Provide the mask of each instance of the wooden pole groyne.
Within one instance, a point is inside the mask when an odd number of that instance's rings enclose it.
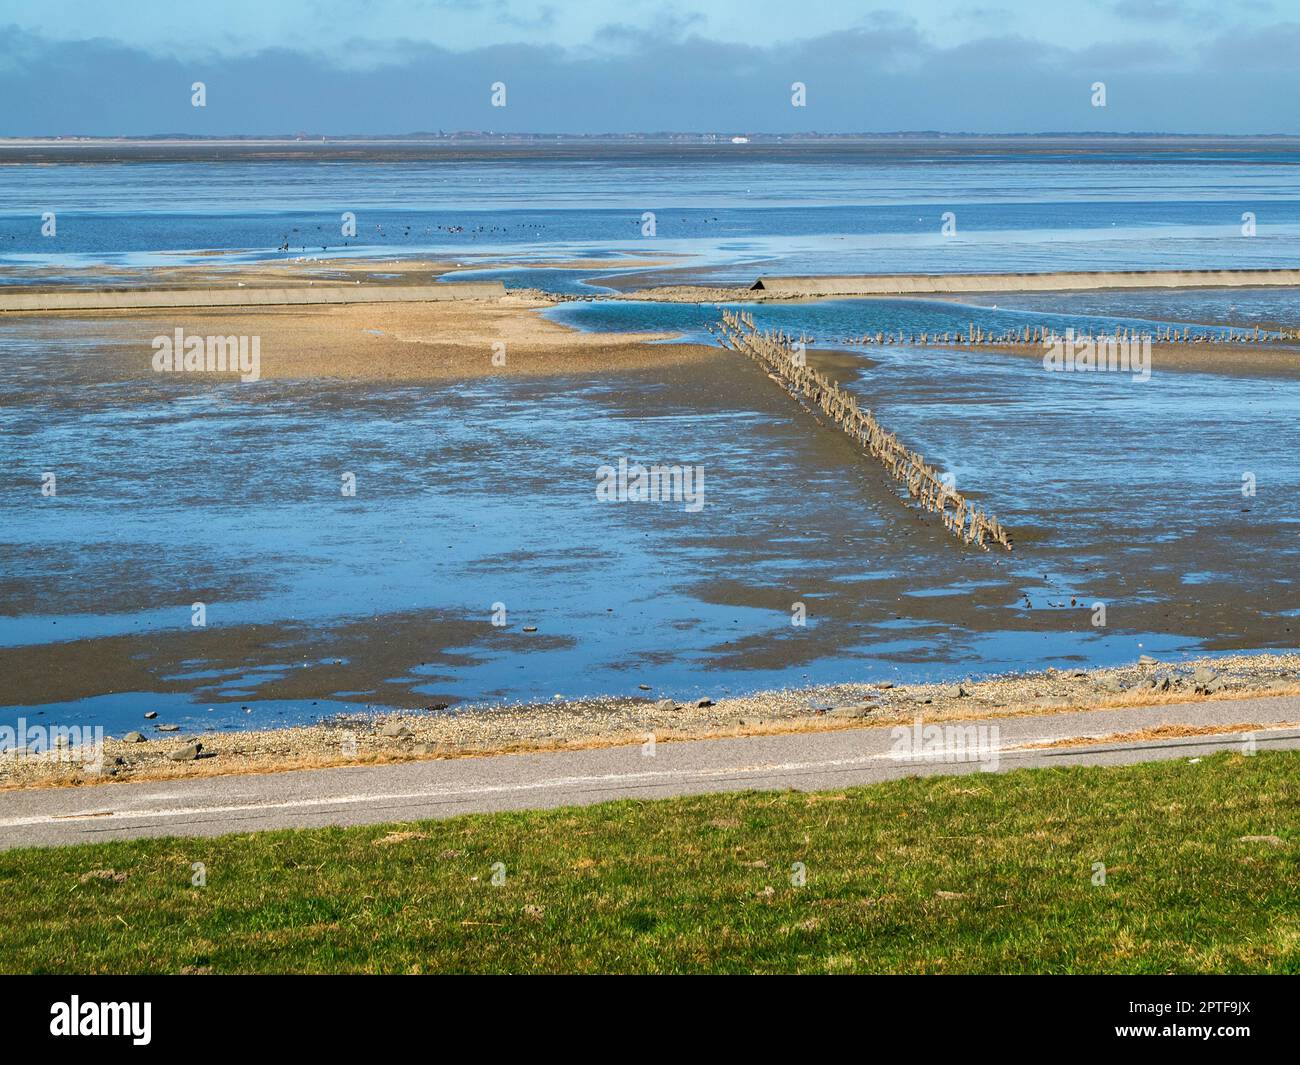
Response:
[[[1300,268],[1267,268],[1263,269],[1105,271],[1061,271],[1041,273],[991,274],[933,274],[770,276],[759,277],[751,287],[755,291],[763,291],[776,298],[818,296],[882,296],[915,294],[1048,292],[1114,289],[1178,289],[1199,288],[1300,286]]]
[[[1009,327],[999,331],[984,328],[971,322],[965,330],[938,332],[894,330],[834,338],[830,342],[853,346],[946,346],[1007,347],[1048,346],[1073,341],[1081,343],[1260,344],[1300,340],[1300,330],[1286,329],[1266,330],[1259,327],[1204,327],[1198,332],[1191,328],[1159,327],[1146,331],[1120,326],[1110,333],[1068,329],[1063,334],[1048,326]]]
[[[752,357],[776,382],[801,403],[810,402],[882,465],[892,478],[905,486],[909,495],[921,508],[941,515],[945,529],[964,542],[987,550],[992,543],[1012,551],[1012,535],[1000,522],[942,480],[937,470],[926,463],[923,456],[902,444],[894,434],[885,430],[869,411],[858,406],[857,400],[820,372],[805,365],[791,339],[781,332],[759,332],[751,315],[723,310],[721,327],[713,332],[729,347]]]

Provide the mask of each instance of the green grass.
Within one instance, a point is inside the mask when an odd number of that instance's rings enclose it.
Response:
[[[750,793],[472,817],[411,825],[269,833],[200,840],[165,839],[0,853],[0,969],[7,971],[106,972],[338,972],[529,971],[748,972],[1300,972],[1300,751],[1112,768],[1075,768],[899,781],[833,793]],[[207,886],[191,886],[193,862],[206,864]],[[806,865],[806,886],[791,885],[794,862]],[[1093,862],[1106,863],[1107,883],[1093,885]],[[422,837],[380,844],[393,831],[422,833]],[[82,878],[91,870],[114,870],[126,879]],[[1281,836],[1282,844],[1239,841],[1246,835]],[[490,883],[496,861],[507,868],[503,887]]]

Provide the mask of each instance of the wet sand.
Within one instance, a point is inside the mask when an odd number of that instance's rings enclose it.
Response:
[[[1263,341],[1259,342],[1212,342],[1180,343],[1152,342],[1152,369],[1294,379],[1300,376],[1300,346],[1293,341]],[[815,294],[792,296],[741,288],[715,288],[691,285],[669,285],[605,295],[599,299],[683,303],[726,303],[797,304],[840,299],[844,297]],[[1043,359],[1044,349],[1040,344],[941,344],[933,341],[929,346]],[[991,291],[979,295],[1006,300],[1013,308],[1015,294]],[[961,305],[961,296],[941,293],[925,297]],[[1296,323],[1260,324],[1266,330],[1295,329]],[[851,297],[857,299],[889,299],[888,295],[864,295]],[[1244,332],[1253,327],[1240,322],[1234,326]],[[1234,323],[1215,323],[1214,328],[1225,327]]]
[[[1292,379],[1300,378],[1300,348],[1293,344],[1260,343],[1151,343],[1151,369],[1153,373],[1165,371],[1198,372],[1229,376],[1245,376]],[[966,349],[1033,359],[1042,362],[1046,349],[1040,344],[959,345],[962,350]]]
[[[443,380],[500,374],[548,374],[665,367],[710,358],[708,347],[648,343],[673,339],[673,334],[592,334],[569,329],[536,313],[562,302],[593,299],[690,303],[793,303],[844,298],[832,292],[803,292],[668,283],[598,296],[559,295],[532,289],[515,289],[502,299],[460,300],[447,304],[386,304],[337,307],[235,308],[10,313],[30,317],[83,317],[89,331],[100,328],[120,349],[86,370],[97,381],[126,380],[142,372],[142,359],[152,338],[180,327],[190,334],[262,336],[263,379],[329,377],[393,381]],[[384,286],[422,284],[465,266],[445,261],[322,258],[132,270],[132,284],[186,288],[239,284],[257,287],[344,283]],[[1152,369],[1285,378],[1300,378],[1300,349],[1293,343],[1206,343],[1152,343]],[[530,264],[565,269],[592,269],[594,275],[611,266],[660,268],[670,260],[630,259],[572,259]],[[1040,344],[959,345],[962,349],[1042,359]],[[992,283],[1002,275],[987,275],[989,284],[966,294],[1013,301],[1016,293]],[[1202,286],[1174,283],[1181,276],[1196,280],[1196,272],[1172,271],[1162,293]],[[102,267],[79,270],[83,284],[103,283]],[[960,304],[963,293],[935,292],[926,297]],[[506,366],[492,363],[495,343],[506,343]],[[1214,271],[1212,287],[1222,287],[1233,271]],[[1094,288],[1105,288],[1102,274],[1084,274]],[[599,279],[624,286],[637,275]],[[511,264],[488,256],[481,264],[484,268]],[[1159,272],[1121,274],[1127,283]],[[891,298],[891,293],[866,293],[860,298]],[[1280,272],[1241,271],[1242,276]],[[1035,295],[1057,291],[1036,286]],[[25,267],[22,274],[40,279]]]
[[[721,349],[677,345],[605,344],[609,334],[589,334],[577,349],[561,341],[569,331],[546,322],[537,345],[510,372],[564,374],[568,381],[600,380],[615,407],[649,417],[671,417],[686,409],[755,412],[755,441],[799,441],[781,480],[809,487],[795,516],[761,498],[745,503],[733,526],[703,521],[686,532],[698,575],[692,597],[713,608],[766,611],[785,624],[699,646],[699,670],[787,670],[797,684],[800,667],[828,655],[843,656],[845,675],[853,675],[864,644],[906,636],[914,650],[897,652],[898,662],[919,661],[944,647],[959,661],[974,634],[1091,634],[1091,603],[1103,599],[1125,631],[1179,633],[1219,652],[1295,646],[1300,622],[1268,612],[1278,574],[1246,560],[1273,556],[1279,532],[1227,499],[1201,534],[1151,542],[1149,530],[1125,523],[1122,498],[1108,528],[1112,550],[1098,544],[1104,563],[1087,564],[1048,527],[1017,521],[1017,554],[1007,560],[954,544],[937,520],[903,504],[889,479],[842,434],[808,416],[746,357]],[[477,652],[535,650],[572,644],[579,631],[568,617],[515,620],[508,630],[493,629],[485,616],[424,611],[338,619],[333,624],[228,625],[67,640],[0,648],[0,669],[10,706],[71,702],[106,692],[189,693],[206,704],[240,704],[221,690],[230,675],[294,666],[258,681],[254,700],[330,700],[408,708],[462,700],[438,688],[438,665],[454,666]],[[159,567],[149,544],[138,555],[123,548],[104,562],[114,579],[59,588],[58,611],[123,614],[177,599],[173,574]],[[403,359],[388,369],[406,381],[485,373],[481,349],[394,342]],[[19,611],[49,610],[49,587],[62,567],[58,555],[33,544],[17,573],[0,581],[0,600]],[[254,576],[187,561],[183,601],[226,602],[250,593]],[[301,364],[318,373],[350,365],[345,345],[317,322],[322,346],[304,349]],[[847,382],[871,362],[842,352],[809,352],[812,365]],[[793,630],[787,621],[793,597],[808,602],[817,627]],[[594,609],[625,612],[629,589],[607,588]],[[1183,575],[1199,569],[1221,574],[1189,591]],[[768,568],[789,570],[796,584],[751,576]],[[463,473],[439,462],[440,476],[451,484]],[[1046,575],[1080,570],[1078,584]],[[1079,654],[1061,653],[1059,661],[1087,665]],[[514,504],[526,514],[530,497],[519,493]],[[656,510],[647,522],[672,521]],[[528,559],[510,561],[526,574]],[[531,315],[514,325],[526,333]],[[520,632],[533,619],[539,632]]]
[[[788,565],[820,620],[816,631],[779,630],[702,646],[700,668],[787,670],[796,685],[800,666],[825,655],[843,655],[848,677],[862,646],[896,621],[916,647],[912,660],[948,646],[956,662],[969,650],[951,634],[1088,632],[1091,600],[1122,603],[1125,630],[1175,633],[1200,640],[1206,649],[1232,651],[1295,646],[1294,619],[1265,612],[1275,596],[1266,559],[1275,558],[1279,531],[1243,516],[1238,501],[1227,499],[1198,536],[1148,543],[1149,530],[1126,521],[1120,500],[1107,530],[1114,550],[1082,590],[1046,577],[1079,561],[1053,547],[1051,529],[1017,522],[1017,551],[1045,575],[1032,587],[1023,573],[953,545],[938,523],[901,504],[892,488],[841,434],[815,424],[743,356],[708,346],[645,342],[670,335],[580,333],[540,317],[556,299],[518,292],[496,301],[154,313],[122,312],[60,315],[49,327],[53,339],[70,325],[104,341],[91,353],[66,361],[64,405],[102,403],[94,385],[155,380],[150,338],[181,328],[196,335],[254,333],[262,338],[262,375],[307,390],[326,378],[356,383],[451,382],[494,376],[601,381],[621,408],[635,412],[746,411],[761,417],[756,438],[793,431],[800,441],[788,479],[794,484],[836,487],[807,493],[796,519],[768,507],[749,516],[742,533],[693,529],[689,546],[703,558],[696,595],[703,604],[789,613],[792,588],[748,579],[730,561]],[[564,645],[574,637],[558,624],[530,634],[492,631],[484,620],[425,611],[339,619],[328,627],[282,623],[90,638],[0,648],[0,669],[10,706],[68,702],[110,692],[190,693],[198,700],[239,703],[195,671],[234,672],[306,664],[259,684],[255,699],[343,700],[412,709],[458,700],[437,692],[437,666],[452,666],[479,647],[510,650]],[[101,586],[60,590],[61,610],[111,614],[145,609],[168,593],[145,556],[116,555],[103,562],[115,577]],[[1153,345],[1155,368],[1295,376],[1295,354],[1251,345]],[[0,599],[20,613],[40,611],[60,562],[33,543],[18,570],[0,581]],[[221,601],[247,592],[242,573],[196,569],[185,595]],[[810,351],[810,362],[844,380],[870,369],[870,359],[833,351]],[[8,383],[10,403],[49,397],[20,378]],[[503,727],[530,738],[551,719],[518,717]],[[1221,574],[1189,591],[1181,576],[1195,569]],[[996,346],[993,353],[1041,358],[1041,350]],[[497,342],[505,343],[505,365],[492,362]],[[215,378],[184,375],[200,391]],[[609,590],[611,609],[621,605],[620,589]],[[1029,588],[1038,608],[1020,609]],[[1059,661],[1086,664],[1080,655],[1061,654]],[[865,542],[874,553],[867,567],[860,553]],[[653,683],[653,660],[643,673]]]
[[[553,302],[515,293],[501,299],[330,306],[53,312],[23,316],[29,321],[35,318],[76,322],[88,334],[103,337],[103,348],[95,357],[69,361],[69,383],[82,384],[159,379],[152,366],[154,337],[172,336],[179,327],[186,335],[259,336],[262,380],[340,378],[386,382],[462,379],[496,375],[546,375],[637,370],[714,360],[718,352],[704,345],[649,344],[673,338],[673,334],[583,334],[535,314]],[[174,376],[199,383],[232,380],[229,374],[188,373]],[[65,324],[50,335],[62,334]]]
[[[451,260],[410,258],[303,256],[245,262],[237,261],[242,256],[266,253],[252,250],[191,252],[203,262],[163,267],[141,266],[0,266],[0,291],[66,291],[80,289],[135,289],[139,288],[202,289],[218,287],[276,288],[342,284],[375,288],[427,285],[450,274],[524,266],[560,270],[590,270],[594,276],[605,270],[645,270],[672,267],[676,257],[621,256],[598,258],[546,257],[524,261],[486,251]],[[534,291],[533,296],[553,302],[561,298]],[[476,280],[471,276],[451,282]]]

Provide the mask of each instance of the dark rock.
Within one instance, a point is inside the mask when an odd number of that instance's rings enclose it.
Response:
[[[187,745],[181,749],[177,751],[169,753],[168,757],[172,760],[179,761],[192,761],[198,759],[203,748],[202,743],[196,742]]]
[[[1221,689],[1224,684],[1223,678],[1215,670],[1205,667],[1197,667],[1193,673],[1192,679],[1195,691],[1199,694],[1210,694]]]

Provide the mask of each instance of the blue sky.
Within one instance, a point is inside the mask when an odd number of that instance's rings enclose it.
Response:
[[[466,128],[540,132],[693,131],[883,131],[928,129],[981,132],[1066,130],[1300,133],[1300,0],[1235,0],[1231,5],[1188,0],[990,0],[967,4],[928,0],[892,4],[718,0],[708,2],[456,0],[178,0],[0,0],[0,135],[194,133],[384,133]],[[190,106],[190,84],[197,79],[208,86],[207,107]],[[807,107],[790,106],[793,81],[807,84]],[[506,83],[506,107],[491,107],[491,84]],[[1106,82],[1106,108],[1093,107],[1091,85]]]

